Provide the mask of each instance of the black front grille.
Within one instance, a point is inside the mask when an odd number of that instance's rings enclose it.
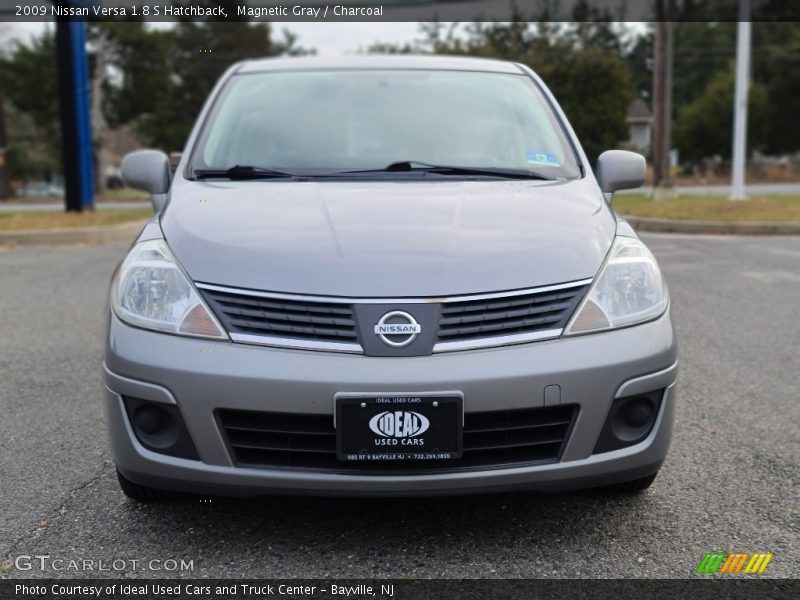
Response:
[[[347,304],[287,300],[234,293],[236,292],[201,289],[203,295],[228,332],[273,337],[353,344],[357,344],[357,332],[352,307]]]
[[[582,297],[587,285],[581,285],[572,288],[482,300],[472,300],[443,303],[439,325],[438,342],[451,342],[560,329],[564,327]]]
[[[230,410],[217,410],[217,418],[238,466],[273,468],[302,468],[323,471],[350,472],[372,471],[378,474],[395,471],[410,472],[435,472],[551,462],[558,460],[577,412],[576,405],[554,407],[464,414],[464,453],[462,458],[449,461],[413,461],[381,462],[379,466],[361,462],[348,463],[339,461],[336,456],[336,436],[331,415],[313,415]]]

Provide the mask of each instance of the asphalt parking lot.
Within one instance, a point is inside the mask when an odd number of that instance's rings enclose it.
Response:
[[[668,276],[680,345],[679,406],[671,453],[652,489],[640,496],[622,497],[590,492],[555,495],[518,494],[428,499],[377,499],[269,498],[248,501],[216,499],[159,505],[136,505],[119,492],[106,441],[101,404],[102,334],[108,279],[127,248],[121,245],[48,247],[36,246],[0,250],[0,577],[112,575],[234,577],[694,577],[694,570],[707,550],[774,552],[765,576],[796,577],[800,574],[799,460],[800,456],[800,238],[760,238],[644,235]],[[14,557],[45,554],[54,559],[123,560],[123,569],[102,572],[16,570]],[[194,569],[181,572],[149,571],[148,562],[155,560],[192,560]]]

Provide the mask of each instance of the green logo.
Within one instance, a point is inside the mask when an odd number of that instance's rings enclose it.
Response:
[[[741,573],[750,574],[762,574],[773,557],[773,553],[738,553],[713,552],[706,553],[696,570],[696,574],[737,574]]]

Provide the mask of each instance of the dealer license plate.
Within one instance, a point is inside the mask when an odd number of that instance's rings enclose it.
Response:
[[[336,396],[337,457],[343,461],[406,461],[427,460],[439,461],[462,458],[463,397],[453,395],[427,395],[421,396],[377,395],[368,397],[356,396]]]

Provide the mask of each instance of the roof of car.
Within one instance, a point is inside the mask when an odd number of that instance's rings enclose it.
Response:
[[[499,60],[455,56],[419,55],[367,55],[361,56],[327,58],[323,57],[300,57],[260,59],[244,61],[236,68],[236,73],[246,73],[270,71],[348,69],[412,69],[476,71],[518,74],[522,73],[521,69],[513,63]]]

